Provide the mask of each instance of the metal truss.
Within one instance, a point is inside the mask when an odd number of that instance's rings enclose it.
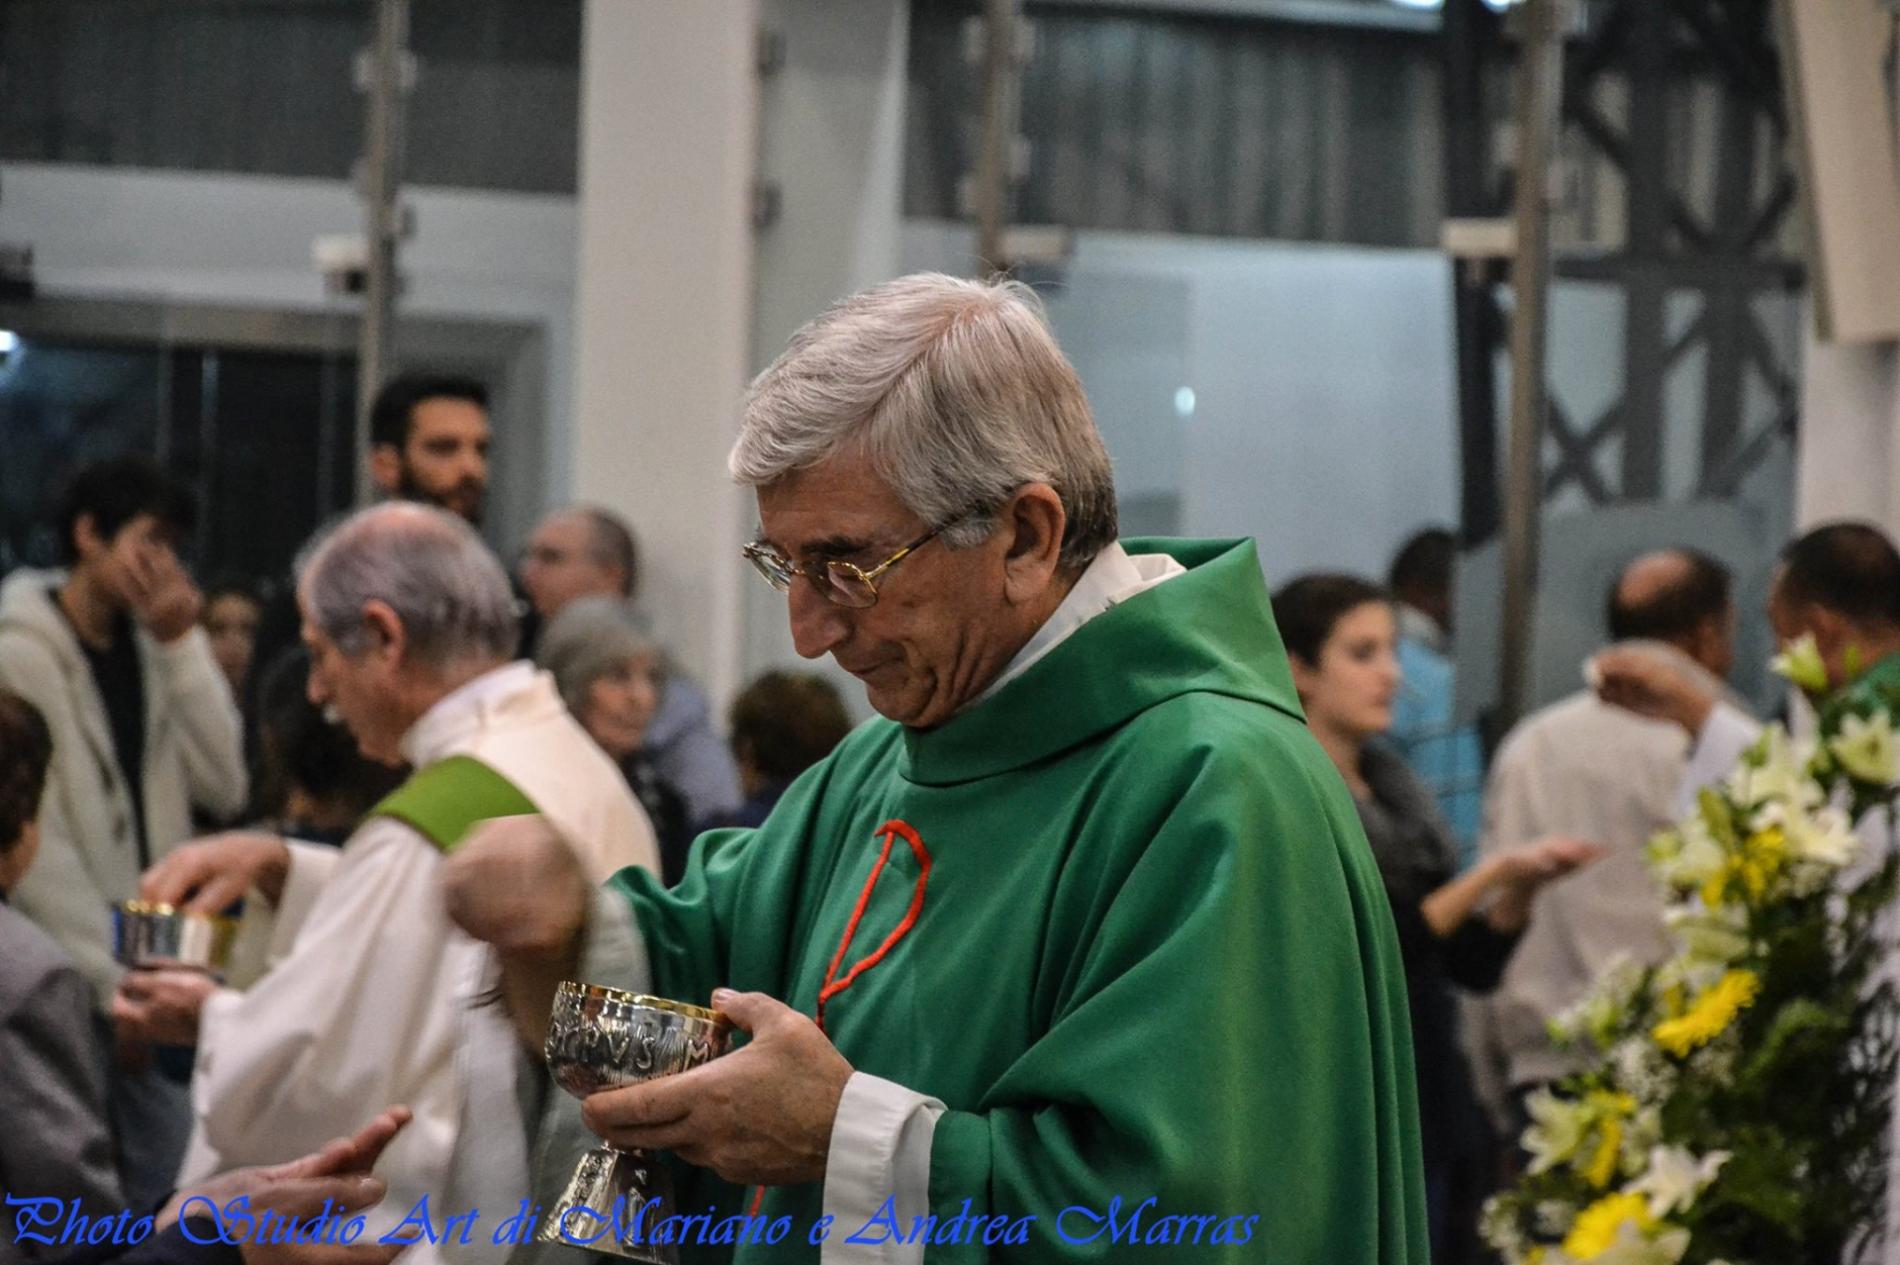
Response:
[[[1621,242],[1606,252],[1556,254],[1552,272],[1559,279],[1617,286],[1624,315],[1622,391],[1594,416],[1575,416],[1553,394],[1545,431],[1550,441],[1541,484],[1545,501],[1572,486],[1591,504],[1663,497],[1665,389],[1692,350],[1704,353],[1695,497],[1727,497],[1795,429],[1798,413],[1797,383],[1761,322],[1756,299],[1801,289],[1805,269],[1779,249],[1796,190],[1779,61],[1772,40],[1772,0],[1595,0],[1566,52],[1561,115],[1568,147],[1620,183]],[[1502,522],[1496,373],[1508,322],[1504,271],[1497,261],[1464,260],[1454,279],[1461,430],[1462,509],[1465,541],[1472,546],[1496,535]],[[1509,185],[1487,159],[1495,113],[1487,97],[1507,43],[1497,18],[1478,0],[1446,0],[1444,25],[1447,212],[1454,217],[1495,217],[1509,202]],[[1692,190],[1682,155],[1683,90],[1693,84],[1713,85],[1713,127],[1705,127],[1703,181]],[[1753,373],[1774,403],[1771,415],[1750,431],[1744,425],[1745,384]],[[1682,293],[1701,300],[1695,319],[1677,333],[1667,329],[1667,302]],[[1620,457],[1609,470],[1602,458],[1613,440],[1620,440]],[[1620,90],[1623,122],[1602,103]]]

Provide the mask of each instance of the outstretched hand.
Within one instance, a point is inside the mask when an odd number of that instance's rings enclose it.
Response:
[[[285,1164],[237,1169],[176,1193],[159,1215],[160,1225],[174,1225],[181,1213],[194,1215],[211,1207],[220,1209],[243,1197],[253,1215],[270,1212],[301,1221],[322,1213],[327,1202],[332,1212],[351,1213],[381,1202],[387,1185],[369,1173],[385,1149],[413,1117],[405,1106],[388,1108],[352,1136],[337,1138],[317,1151]],[[247,1265],[388,1265],[406,1244],[346,1246],[327,1244],[247,1243],[240,1246]]]
[[[1492,860],[1497,896],[1487,912],[1487,919],[1496,930],[1507,932],[1518,932],[1528,923],[1533,899],[1544,885],[1600,860],[1609,851],[1602,844],[1569,837],[1551,836],[1499,854]]]
[[[280,835],[251,831],[230,831],[196,840],[175,849],[143,873],[140,882],[140,897],[145,901],[179,907],[205,914],[222,914],[254,887],[274,905],[281,897],[291,861],[288,846]]]

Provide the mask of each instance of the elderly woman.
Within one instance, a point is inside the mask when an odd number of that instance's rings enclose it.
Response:
[[[536,660],[553,674],[558,689],[570,712],[594,740],[617,763],[652,822],[659,843],[664,881],[670,886],[682,876],[693,835],[683,797],[663,780],[645,753],[646,736],[659,704],[661,677],[660,652],[627,602],[609,597],[588,597],[571,603],[545,628]]]

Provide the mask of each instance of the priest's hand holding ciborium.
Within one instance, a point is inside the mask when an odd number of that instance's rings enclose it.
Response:
[[[548,1067],[557,1084],[577,1098],[696,1068],[725,1052],[732,1027],[720,1012],[674,1001],[567,981],[557,989],[545,1046]],[[620,1149],[605,1142],[585,1153],[557,1204],[542,1222],[540,1241],[580,1244],[648,1265],[677,1265],[677,1250],[672,1244],[650,1242],[656,1220],[676,1212],[669,1170],[649,1151]]]

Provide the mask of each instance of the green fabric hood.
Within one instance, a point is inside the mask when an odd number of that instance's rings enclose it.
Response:
[[[932,731],[904,731],[907,780],[928,785],[950,785],[1033,764],[1120,726],[1154,705],[1192,693],[1218,694],[1263,704],[1304,720],[1252,540],[1154,539],[1121,541],[1130,555],[1167,554],[1187,568],[1186,573],[1146,590],[1091,619],[1005,688]]]

